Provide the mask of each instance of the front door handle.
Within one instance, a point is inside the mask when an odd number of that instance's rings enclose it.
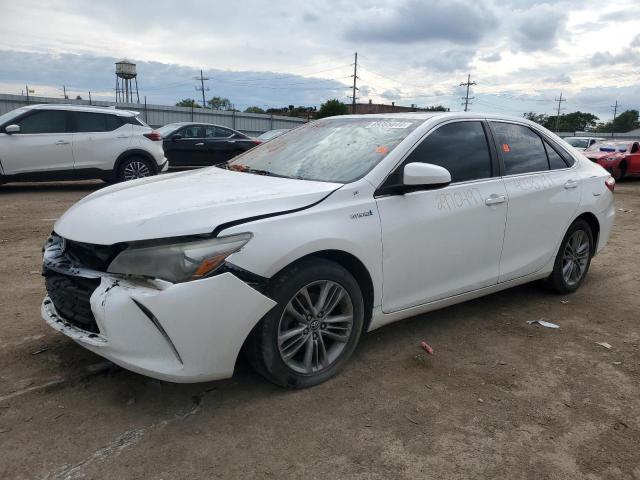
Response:
[[[64,140],[59,140],[55,142],[55,145],[67,145],[71,142]]]
[[[202,142],[198,142],[200,143],[196,143],[195,146],[204,146],[204,143]]]
[[[578,182],[570,179],[564,184],[564,188],[567,189],[572,189],[577,187],[578,186]]]
[[[486,198],[485,203],[488,207],[489,206],[500,204],[503,203],[507,200],[506,199],[505,195],[501,195],[493,194]]]

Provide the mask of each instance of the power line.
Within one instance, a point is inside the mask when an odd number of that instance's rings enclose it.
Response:
[[[611,129],[611,134],[612,138],[614,136],[615,126],[615,122],[617,114],[618,107],[622,105],[619,105],[617,99],[614,106],[612,106],[610,107],[614,109],[612,124]]]
[[[197,80],[199,79],[201,84],[201,88],[196,86],[196,90],[202,92],[202,100],[203,108],[206,108],[205,91],[204,80],[208,81],[210,77],[205,77],[203,76],[203,72],[204,71],[200,70],[200,76],[198,77],[192,77]],[[209,91],[209,87],[207,85],[206,90]]]
[[[561,107],[561,103],[567,100],[562,98],[562,91],[559,98],[553,100],[558,102],[557,113],[555,127],[556,134],[559,130],[559,123]]]
[[[459,87],[460,86],[466,86],[466,93],[465,97],[461,97],[464,101],[465,102],[461,105],[464,105],[464,111],[467,112],[468,110],[469,100],[473,100],[475,98],[473,97],[469,98],[469,94],[470,86],[475,85],[477,85],[476,82],[471,82],[470,78],[470,74],[468,74],[468,77],[467,82],[460,83]]]
[[[352,114],[356,114],[356,99],[357,101],[356,93],[359,89],[357,87],[357,80],[360,78],[357,76],[358,58],[358,54],[359,53],[355,52],[354,63],[354,72],[352,76],[353,78],[352,97]]]

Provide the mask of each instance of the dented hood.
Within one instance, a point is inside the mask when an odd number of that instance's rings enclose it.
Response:
[[[319,201],[341,186],[340,184],[273,177],[225,170],[214,167],[193,171],[152,177],[123,183],[94,192],[71,207],[56,223],[54,229],[60,236],[80,242],[109,245],[120,242],[210,233],[217,227],[225,223],[261,215],[272,214],[305,207]]]

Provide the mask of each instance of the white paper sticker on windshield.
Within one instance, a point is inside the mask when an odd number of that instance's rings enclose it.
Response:
[[[411,122],[405,122],[383,121],[375,121],[368,124],[365,128],[370,128],[393,129],[403,129],[407,128],[411,126]]]

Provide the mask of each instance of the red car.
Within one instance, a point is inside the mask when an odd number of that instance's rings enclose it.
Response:
[[[636,140],[613,140],[611,141],[601,141],[591,146],[584,151],[584,155],[592,161],[598,163],[612,174],[617,182],[627,176],[640,176],[640,142]]]

